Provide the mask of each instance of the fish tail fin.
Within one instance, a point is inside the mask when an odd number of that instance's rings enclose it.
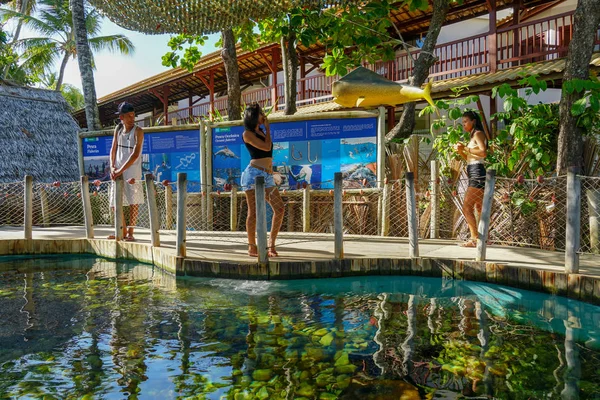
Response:
[[[435,108],[436,107],[431,97],[431,92],[433,81],[434,80],[430,80],[427,84],[424,90],[423,96],[426,101],[432,106]]]

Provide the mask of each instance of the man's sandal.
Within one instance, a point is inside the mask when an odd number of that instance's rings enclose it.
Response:
[[[477,247],[477,240],[475,239],[471,239],[459,244],[460,247],[470,248],[474,248]]]

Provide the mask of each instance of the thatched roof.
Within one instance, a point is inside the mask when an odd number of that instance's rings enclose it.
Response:
[[[0,182],[10,182],[21,181],[25,175],[32,175],[37,182],[74,181],[79,179],[78,163],[77,136],[79,129],[75,121],[70,115],[68,105],[60,93],[54,91],[4,85],[0,84],[0,144],[0,157],[2,164],[0,171]]]
[[[218,32],[226,28],[238,26],[249,19],[256,20],[278,16],[295,7],[303,7],[320,8],[335,5],[344,5],[361,3],[365,0],[234,0],[136,0],[89,0],[93,5],[117,24],[127,29],[150,34],[173,33],[206,34]]]

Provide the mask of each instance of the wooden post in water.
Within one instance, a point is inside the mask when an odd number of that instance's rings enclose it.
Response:
[[[258,255],[258,261],[260,264],[264,264],[268,262],[267,249],[267,233],[266,210],[265,184],[263,176],[257,176],[255,182],[255,191],[256,213],[256,240]]]
[[[49,220],[50,220],[47,195],[46,189],[43,185],[40,188],[40,198],[41,204],[42,220],[43,226],[46,227],[49,225]]]
[[[405,172],[406,188],[406,198],[408,222],[409,248],[409,257],[414,258],[419,257],[417,216],[416,204],[415,183],[415,177],[413,172]]]
[[[32,230],[33,198],[33,177],[27,174],[24,179],[24,239],[32,239]]]
[[[437,160],[432,160],[430,164],[431,168],[431,177],[430,206],[430,239],[437,239],[439,231],[439,207],[440,201],[439,192],[439,165]]]
[[[478,235],[477,246],[476,261],[486,261],[486,252],[489,229],[495,188],[495,177],[496,171],[492,169],[487,169],[486,176],[485,187],[483,196],[482,209],[478,226]]]
[[[390,197],[392,186],[386,178],[383,190],[382,211],[381,232],[381,236],[389,236],[390,223],[391,195]]]
[[[177,234],[176,239],[177,257],[186,257],[186,223],[187,201],[187,174],[180,172],[177,175],[177,220],[176,224]]]
[[[159,233],[160,227],[160,222],[157,205],[156,198],[156,189],[152,174],[145,174],[145,182],[147,197],[147,203],[149,214],[149,221],[151,233],[151,242],[152,246],[156,247],[160,247],[160,237]]]
[[[334,175],[334,255],[335,259],[344,259],[343,242],[343,208],[342,173],[337,171]]]
[[[113,182],[113,196],[114,212],[115,230],[114,237],[115,235],[115,240],[119,241],[123,240],[124,215],[123,212],[123,202],[124,182],[122,174]]]
[[[581,195],[581,179],[578,175],[578,168],[570,168],[567,174],[567,207],[566,230],[565,257],[565,273],[579,273],[579,260],[580,240]]]
[[[310,206],[311,186],[307,184],[303,191],[303,201],[302,206],[303,204],[302,212],[303,232],[310,232],[311,221],[310,220]]]
[[[171,185],[166,185],[164,194],[165,198],[165,230],[173,230],[173,191]]]
[[[237,187],[233,184],[230,195],[231,196],[230,203],[230,229],[232,232],[237,230],[238,207],[237,204]]]
[[[81,177],[80,186],[81,196],[83,204],[84,218],[86,230],[86,238],[90,239],[94,239],[93,221],[93,217],[90,197],[89,188],[89,181],[87,176],[83,175]],[[44,190],[44,195],[42,198],[43,200],[46,194]],[[44,205],[42,201],[42,210],[44,209]]]

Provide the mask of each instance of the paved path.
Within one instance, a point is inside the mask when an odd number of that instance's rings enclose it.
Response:
[[[256,260],[247,256],[247,240],[244,232],[189,232],[187,239],[187,258],[211,261],[252,262]],[[288,261],[320,260],[333,258],[333,235],[294,233],[281,233],[278,242],[279,261]],[[488,246],[487,261],[510,265],[559,271],[564,271],[564,253],[528,248],[497,246]],[[344,250],[345,258],[408,258],[408,241],[404,239],[381,237],[351,235],[345,237]],[[456,241],[427,239],[419,242],[421,257],[472,260],[475,256],[475,249],[466,249],[458,246]],[[64,226],[65,227],[34,228],[33,239],[64,239],[85,237],[84,227]],[[581,255],[580,273],[592,276],[600,276],[600,255]],[[22,228],[0,227],[0,239],[18,239],[23,237]],[[161,245],[175,252],[175,231],[161,233]],[[136,229],[136,239],[142,243],[150,243],[149,231],[144,229]],[[95,227],[95,238],[104,238],[112,232],[111,228]]]

